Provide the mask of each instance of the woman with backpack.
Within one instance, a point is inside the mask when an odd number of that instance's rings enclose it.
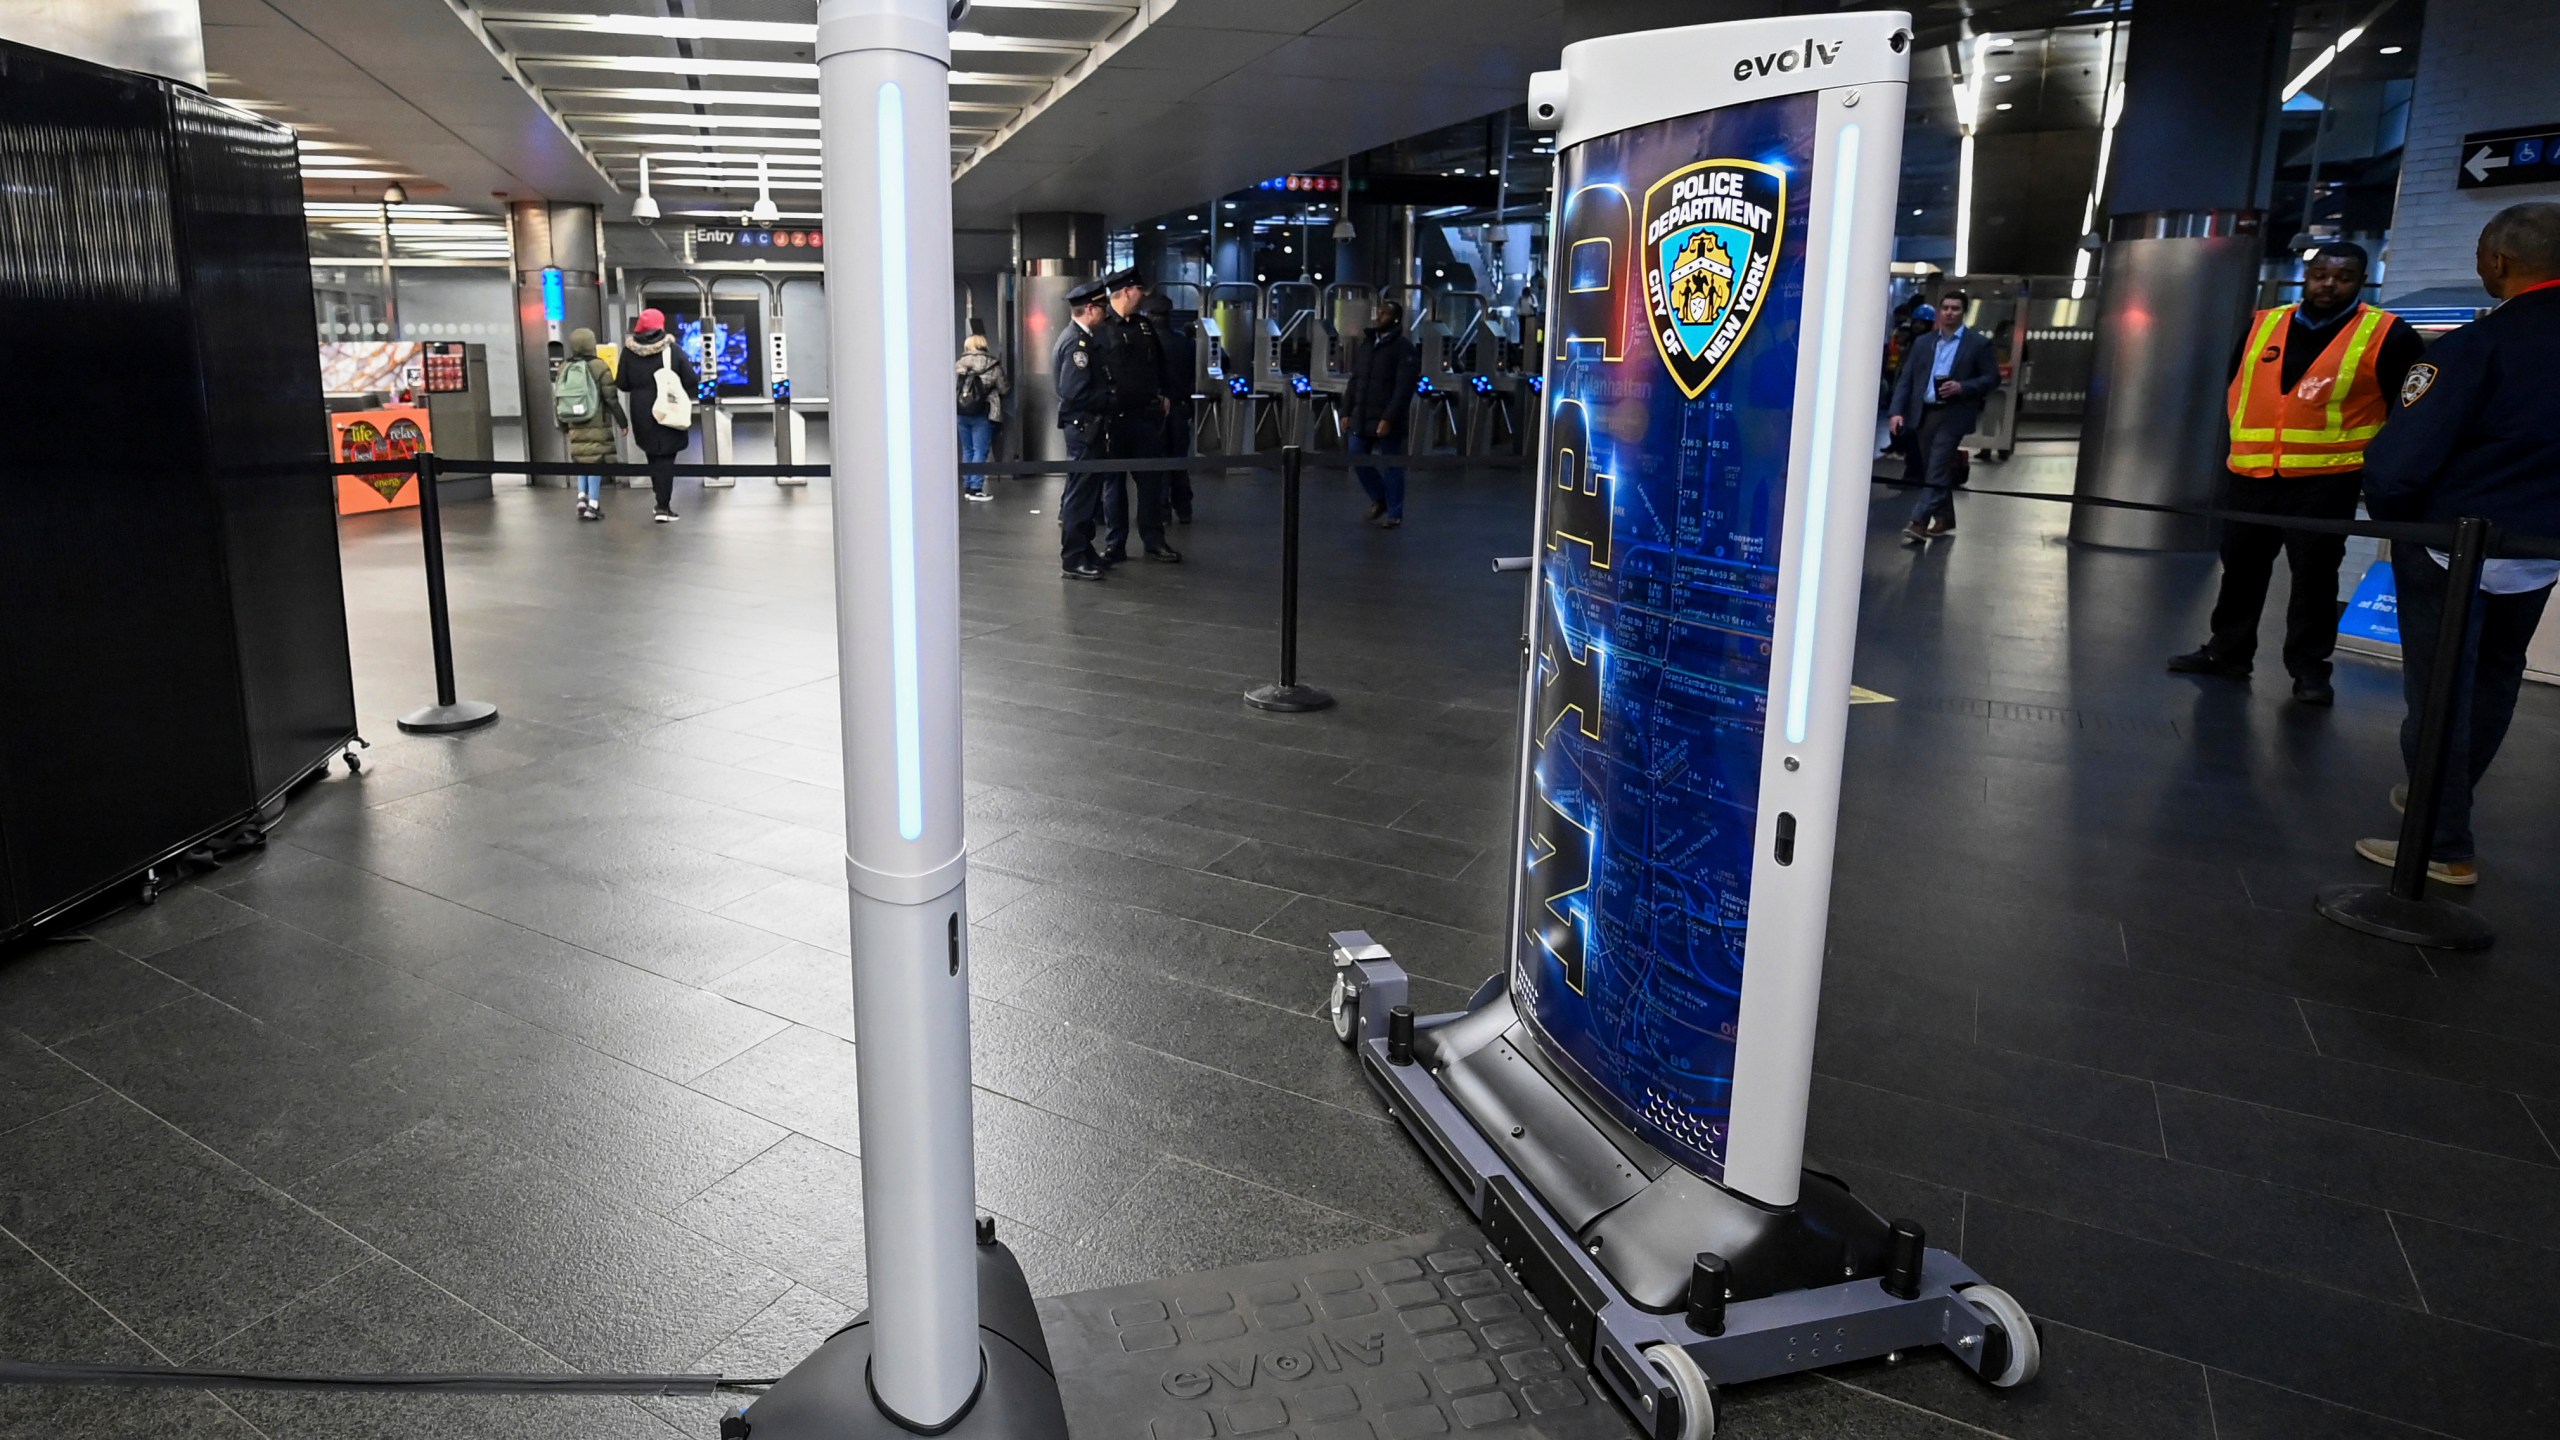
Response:
[[[671,523],[679,518],[672,509],[673,467],[677,456],[687,447],[699,380],[697,371],[667,327],[663,311],[646,307],[635,317],[632,335],[622,350],[618,386],[623,393],[634,397],[630,405],[632,436],[645,457],[654,493],[656,523]]]
[[[963,463],[988,461],[993,455],[995,430],[1003,421],[1002,399],[1009,391],[1009,380],[1001,363],[991,354],[984,334],[970,334],[954,369],[960,433],[960,457]],[[964,475],[965,499],[982,502],[992,500],[984,474]]]
[[[613,461],[617,454],[617,429],[628,429],[628,420],[614,389],[614,373],[599,356],[593,330],[580,326],[569,335],[569,353],[554,383],[555,420],[566,432],[569,457],[574,465]],[[580,520],[601,520],[601,475],[583,474],[576,477],[579,492],[578,513]]]

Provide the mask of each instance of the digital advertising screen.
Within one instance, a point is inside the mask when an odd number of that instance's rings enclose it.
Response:
[[[712,328],[713,354],[717,357],[716,376],[706,371],[704,378],[721,398],[764,397],[760,340],[762,309],[758,300],[714,298],[708,322]],[[700,370],[705,322],[698,299],[688,299],[680,303],[658,298],[655,303],[664,311],[680,345]]]
[[[1559,158],[1556,293],[1544,386],[1548,445],[1539,504],[1540,588],[1532,622],[1526,817],[1511,983],[1520,1011],[1593,1096],[1654,1145],[1710,1179],[1721,1179],[1727,1140],[1794,410],[1817,96],[1808,92],[1701,112],[1589,140]]]

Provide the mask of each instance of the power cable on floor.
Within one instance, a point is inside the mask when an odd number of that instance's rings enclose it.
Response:
[[[329,1374],[143,1366],[125,1366],[0,1360],[0,1385],[19,1384],[261,1390],[493,1395],[512,1394],[659,1396],[706,1394],[765,1388],[777,1382],[775,1378],[731,1378],[716,1374],[519,1374],[495,1373]]]

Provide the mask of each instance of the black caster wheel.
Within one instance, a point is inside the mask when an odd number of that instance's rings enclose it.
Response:
[[[1328,1004],[1328,1014],[1336,1040],[1347,1048],[1355,1043],[1358,1012],[1358,994],[1350,985],[1347,972],[1337,970]]]
[[[362,766],[362,759],[355,751],[349,750],[342,755],[350,774],[360,773]]]

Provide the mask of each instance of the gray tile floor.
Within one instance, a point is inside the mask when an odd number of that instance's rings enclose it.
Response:
[[[402,738],[389,717],[428,698],[413,524],[350,520],[345,545],[369,763],[301,796],[265,854],[0,960],[0,1355],[322,1368],[779,1369],[864,1302],[824,496],[748,482],[657,528],[625,493],[604,526],[575,525],[561,492],[505,488],[450,520],[462,685],[507,718],[460,740]],[[2482,816],[2497,951],[2459,959],[2361,941],[2307,915],[2311,887],[2366,871],[2345,847],[2385,825],[2397,676],[2351,663],[2335,713],[2159,674],[2158,658],[2198,637],[2209,563],[2071,552],[2056,508],[1972,498],[1960,539],[1913,551],[1877,513],[1858,678],[1899,701],[1858,710],[1811,1144],[1884,1209],[1916,1215],[2047,1318],[2047,1377],[2030,1391],[1993,1395],[1936,1358],[1745,1389],[1726,1398],[1735,1436],[2547,1436],[2560,1426],[2560,1021],[2557,695],[2532,693]],[[1364,530],[1347,478],[1311,477],[1305,673],[1344,701],[1318,717],[1264,717],[1234,699],[1271,660],[1273,483],[1208,479],[1186,564],[1073,587],[1055,578],[1050,486],[1017,483],[963,516],[980,1192],[1048,1292],[1365,1241],[1459,1218],[1315,1019],[1326,930],[1368,925],[1452,1004],[1495,963],[1519,581],[1484,564],[1525,544],[1526,487],[1517,477],[1422,477],[1406,530]],[[711,1404],[0,1392],[0,1435],[707,1435]],[[2053,485],[2068,457],[2031,447],[2002,479]]]

